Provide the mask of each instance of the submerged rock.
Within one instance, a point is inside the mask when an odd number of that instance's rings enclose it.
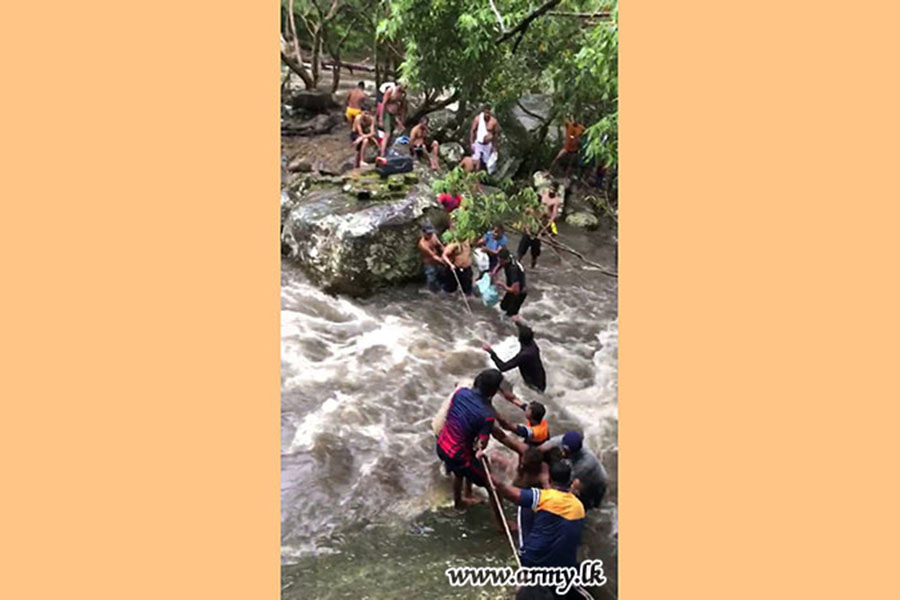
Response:
[[[422,269],[417,244],[422,224],[428,221],[440,228],[446,217],[429,186],[419,183],[399,198],[387,199],[359,200],[357,194],[362,190],[359,184],[350,186],[353,193],[345,193],[341,186],[330,186],[312,190],[291,208],[285,218],[282,233],[283,246],[288,249],[287,256],[297,261],[312,281],[328,292],[365,297],[378,289],[419,277]]]

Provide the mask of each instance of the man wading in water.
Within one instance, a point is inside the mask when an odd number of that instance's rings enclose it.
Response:
[[[444,291],[450,293],[456,291],[458,280],[463,292],[467,296],[472,296],[472,284],[473,276],[472,269],[471,246],[467,239],[460,242],[454,242],[446,246],[443,253],[443,258],[453,271],[445,282]]]
[[[520,350],[510,361],[502,361],[489,345],[484,345],[482,349],[489,353],[491,359],[501,372],[505,372],[517,367],[526,385],[535,390],[543,393],[546,388],[546,375],[540,356],[540,351],[534,340],[534,334],[531,328],[520,323],[516,323],[518,330],[518,337],[520,345]]]
[[[553,437],[539,447],[545,453],[558,449],[562,450],[562,455],[571,463],[573,472],[572,490],[582,502],[585,508],[589,510],[600,506],[608,484],[608,477],[604,468],[594,453],[588,449],[583,447],[583,439],[581,433],[568,430],[565,434]]]
[[[486,472],[481,462],[495,423],[495,413],[490,401],[500,389],[502,374],[494,369],[488,369],[483,371],[476,377],[472,388],[461,388],[456,391],[451,400],[447,414],[437,439],[436,452],[448,471],[454,474],[454,503],[457,508],[464,508],[480,501],[473,497],[462,497],[464,479],[486,489],[489,485]],[[490,500],[499,524],[503,522],[498,508],[491,496]]]
[[[422,235],[419,240],[418,247],[423,261],[427,287],[429,291],[436,293],[440,291],[441,287],[441,269],[444,261],[443,256],[443,246],[437,237],[435,228],[431,224],[426,224],[422,229]]]
[[[505,313],[514,320],[518,320],[518,314],[522,304],[527,296],[526,281],[524,270],[518,262],[511,257],[509,251],[503,248],[498,255],[499,262],[497,268],[504,271],[506,283],[497,280],[496,285],[503,288],[506,292],[500,306]]]

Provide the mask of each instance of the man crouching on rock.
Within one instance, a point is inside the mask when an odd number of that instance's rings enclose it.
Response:
[[[367,107],[363,105],[362,112],[356,115],[353,122],[350,136],[351,144],[355,149],[355,167],[368,166],[364,161],[366,147],[370,142],[376,144],[375,127],[375,119],[369,111]]]

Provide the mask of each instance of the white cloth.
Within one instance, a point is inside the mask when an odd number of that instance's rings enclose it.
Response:
[[[487,165],[493,152],[492,143],[483,144],[476,141],[473,148],[473,158],[480,161],[482,165]]]
[[[484,143],[485,137],[489,134],[488,130],[486,122],[485,123],[484,113],[481,113],[478,118],[479,119],[476,134],[476,143]]]
[[[436,438],[438,437],[443,427],[452,402],[453,397],[460,388],[458,384],[454,391],[442,404],[432,421],[432,431]]]
[[[390,89],[394,88],[397,84],[393,82],[385,82],[380,86],[379,91],[384,95]]]

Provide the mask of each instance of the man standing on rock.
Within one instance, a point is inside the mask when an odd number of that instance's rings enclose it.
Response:
[[[366,147],[370,143],[376,143],[375,130],[375,120],[367,108],[362,108],[360,113],[354,119],[350,136],[351,144],[355,149],[355,167],[368,166],[364,161]]]
[[[427,287],[431,292],[436,293],[440,291],[441,287],[441,279],[440,275],[442,266],[444,262],[443,255],[443,246],[436,234],[435,228],[431,224],[426,224],[422,229],[422,235],[419,240],[418,247],[423,261]]]
[[[472,149],[473,157],[477,162],[480,168],[486,168],[490,160],[492,154],[496,151],[500,129],[499,124],[492,114],[491,109],[489,105],[484,105],[482,111],[475,118],[472,123],[470,130],[470,145]],[[491,172],[492,168],[487,170]]]
[[[417,158],[421,158],[427,155],[429,159],[432,170],[438,170],[439,166],[438,159],[439,145],[437,141],[433,140],[431,144],[429,153],[427,142],[428,128],[429,121],[427,116],[424,116],[417,125],[413,127],[410,133],[410,148],[413,155]]]
[[[383,100],[383,110],[381,116],[381,125],[380,129],[384,131],[384,137],[382,138],[380,155],[385,156],[387,146],[393,134],[395,123],[398,127],[398,130],[402,132],[405,128],[404,122],[406,117],[407,107],[406,89],[404,85],[399,84],[394,87],[387,90],[384,95]]]
[[[360,81],[357,87],[350,90],[347,96],[345,116],[352,130],[357,115],[362,113],[362,106],[367,101],[368,97],[365,91],[365,83]]]

